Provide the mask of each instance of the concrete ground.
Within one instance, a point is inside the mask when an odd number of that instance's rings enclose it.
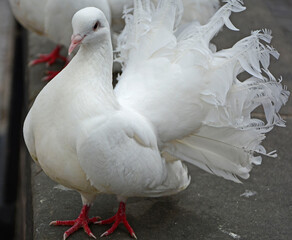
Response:
[[[272,159],[264,157],[262,165],[254,168],[250,178],[242,184],[237,184],[209,174],[195,167],[189,166],[189,171],[193,181],[186,190],[179,194],[171,197],[157,198],[137,198],[129,199],[127,206],[127,213],[128,219],[139,239],[177,240],[184,239],[209,240],[213,239],[220,240],[236,239],[247,240],[287,240],[292,239],[292,179],[291,175],[292,165],[290,150],[292,141],[292,106],[290,97],[288,104],[282,109],[282,115],[287,122],[287,128],[276,128],[268,135],[264,144],[268,150],[278,149],[278,159]],[[283,76],[283,82],[291,92],[292,86],[292,26],[292,0],[244,0],[248,10],[242,13],[236,13],[232,15],[232,21],[241,31],[236,33],[226,29],[216,37],[215,42],[220,48],[230,47],[239,39],[249,34],[251,30],[266,28],[272,29],[274,37],[273,46],[280,52],[281,56],[278,62],[273,61],[271,69],[275,76]],[[67,227],[55,227],[49,226],[49,221],[56,220],[75,219],[79,214],[81,207],[81,200],[79,194],[73,191],[66,190],[56,183],[52,181],[32,163],[31,165],[32,173],[33,239],[38,240],[49,240],[62,239],[63,234]],[[90,211],[90,216],[98,215],[103,218],[107,218],[113,215],[117,209],[118,205],[114,196],[100,195],[96,200],[94,205]],[[44,84],[40,81],[46,68],[43,64],[28,69],[28,92],[31,103]],[[29,60],[33,59],[38,52],[46,52],[53,48],[53,44],[42,38],[29,34]],[[123,240],[130,238],[124,226],[120,225],[117,231],[106,239],[116,239]],[[107,230],[107,226],[92,225],[91,230],[97,237]],[[83,231],[79,231],[69,238],[73,240],[90,239]]]

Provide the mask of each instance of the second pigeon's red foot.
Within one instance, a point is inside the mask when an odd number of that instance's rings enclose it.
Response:
[[[41,63],[45,63],[46,61],[48,66],[52,65],[58,59],[62,60],[63,61],[66,63],[68,62],[68,59],[60,54],[61,46],[57,45],[56,47],[51,53],[47,54],[40,54],[38,58],[29,62],[29,66],[35,65]]]
[[[133,238],[137,239],[137,238],[133,230],[126,219],[126,212],[125,214],[126,207],[125,209],[126,204],[124,202],[120,202],[118,212],[112,217],[108,219],[96,222],[96,223],[101,225],[114,223],[113,224],[112,227],[101,235],[101,237],[110,235],[111,234],[114,232],[120,223],[123,223],[130,234]]]
[[[46,76],[41,79],[44,81],[49,81],[53,79],[56,75],[58,75],[59,72],[62,72],[60,71],[47,71],[46,74]]]
[[[44,81],[49,81],[51,80],[56,76],[66,67],[68,63],[65,64],[65,65],[61,70],[57,71],[52,71],[50,70],[46,72],[46,76],[41,79]]]
[[[88,218],[88,213],[90,206],[86,205],[84,205],[78,218],[74,220],[60,221],[53,221],[49,224],[51,225],[60,226],[73,226],[67,230],[64,234],[63,236],[63,240],[67,239],[69,236],[80,228],[83,227],[84,230],[90,237],[96,238],[91,231],[88,225],[90,223],[97,223],[100,218],[98,217]]]

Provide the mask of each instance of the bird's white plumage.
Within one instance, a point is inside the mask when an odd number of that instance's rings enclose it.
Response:
[[[213,15],[218,9],[220,5],[220,1],[218,0],[207,0],[209,1],[203,0],[182,0],[183,10],[180,23],[182,25],[195,21],[199,22],[201,24],[205,24]],[[158,5],[159,0],[153,0],[152,2]]]
[[[45,36],[57,44],[60,44],[68,47],[70,43],[70,38],[72,34],[72,30],[71,21],[74,13],[81,9],[85,7],[94,7],[98,8],[103,11],[106,17],[111,25],[111,12],[109,4],[107,0],[73,0],[61,0],[63,1],[55,0],[10,0],[10,5],[14,15],[16,18],[23,26],[32,31]]]
[[[109,27],[103,14],[95,8],[86,8],[81,15],[77,12],[73,20],[77,31],[84,26],[84,13],[86,13],[86,20],[92,21],[91,13],[98,13],[97,18],[101,24],[101,28],[96,33],[88,34],[88,40],[84,39],[84,44],[68,66],[52,81],[43,89],[36,99],[26,119],[24,126],[24,134],[26,143],[32,156],[36,156],[38,163],[51,178],[70,188],[77,189],[85,199],[85,195],[94,195],[100,192],[117,194],[122,197],[137,196],[156,196],[172,194],[185,188],[189,182],[186,168],[179,162],[166,162],[161,156],[157,144],[156,136],[152,126],[145,118],[136,112],[120,105],[115,98],[111,83],[112,50]],[[98,42],[89,40],[94,34],[98,34]]]
[[[123,73],[114,92],[111,85],[112,51],[109,26],[103,13],[95,8],[85,8],[74,15],[73,22],[74,34],[85,36],[79,51],[66,68],[41,91],[27,117],[24,126],[25,141],[31,154],[50,177],[66,186],[78,190],[88,202],[99,192],[115,194],[124,198],[135,196],[162,196],[176,193],[187,187],[190,181],[187,170],[179,159],[195,165],[209,172],[237,182],[237,177],[248,178],[253,163],[260,164],[262,158],[256,154],[267,154],[261,144],[265,133],[271,130],[274,125],[285,125],[278,113],[279,109],[287,100],[289,94],[268,70],[270,54],[279,57],[276,51],[263,43],[271,40],[269,31],[256,31],[250,36],[240,41],[230,49],[214,52],[209,48],[209,42],[224,24],[230,28],[235,29],[229,20],[230,13],[245,10],[238,0],[229,0],[205,26],[193,22],[174,31],[182,15],[182,2],[178,0],[161,0],[156,9],[147,1],[135,0],[134,15],[126,15],[126,27],[119,40],[120,60],[123,64]],[[267,123],[251,117],[251,113],[259,105],[264,106]],[[252,75],[242,83],[235,77],[244,70]],[[97,20],[101,25],[98,30],[91,30]]]
[[[24,27],[36,33],[47,37],[54,42],[68,47],[70,43],[70,39],[72,32],[71,20],[75,12],[86,7],[96,7],[103,11],[111,27],[112,33],[112,37],[115,47],[116,40],[119,34],[122,30],[124,26],[124,21],[122,18],[124,9],[128,9],[133,7],[133,0],[61,0],[9,0],[11,8],[15,17]],[[219,1],[217,0],[208,1],[200,0],[183,0],[186,10],[183,16],[183,23],[195,20],[205,23],[215,12],[219,5]],[[156,4],[159,1],[155,0]]]
[[[243,39],[237,43],[230,49],[214,52],[209,47],[210,41],[218,32],[224,24],[232,30],[237,30],[230,21],[229,17],[232,12],[239,12],[245,10],[240,1],[230,0],[203,26],[193,23],[188,24],[173,34],[172,29],[176,25],[173,20],[177,9],[181,9],[180,2],[176,1],[161,1],[161,6],[156,10],[152,10],[147,4],[143,6],[137,3],[134,15],[127,17],[127,24],[119,40],[120,60],[125,67],[115,91],[118,99],[122,104],[131,106],[150,120],[156,129],[161,149],[174,157],[196,165],[207,171],[231,180],[238,182],[236,175],[247,179],[253,163],[260,163],[260,157],[253,154],[266,154],[264,148],[260,145],[265,133],[271,130],[274,125],[284,126],[283,121],[278,114],[280,108],[287,100],[289,94],[268,70],[271,55],[278,58],[279,54],[272,47],[264,45],[271,42],[271,33],[266,30],[253,32],[250,36]],[[260,105],[265,109],[266,122],[251,117],[251,112]],[[238,81],[237,76],[245,70],[252,76],[243,82]]]

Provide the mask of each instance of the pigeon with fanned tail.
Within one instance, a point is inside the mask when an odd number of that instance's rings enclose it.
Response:
[[[215,36],[224,24],[232,30],[236,30],[228,18],[232,12],[239,12],[245,10],[240,0],[228,0],[206,24],[201,26],[194,22],[180,29],[179,24],[182,14],[182,2],[178,0],[161,0],[156,8],[148,1],[135,0],[134,13],[125,16],[126,26],[119,39],[119,60],[124,67],[115,91],[112,87],[112,64],[113,58],[109,24],[101,11],[95,8],[85,8],[75,14],[72,21],[73,33],[69,52],[73,51],[76,46],[80,45],[79,51],[65,69],[40,92],[26,118],[24,125],[24,138],[32,158],[38,163],[49,177],[65,186],[76,190],[81,194],[83,205],[80,215],[76,220],[51,222],[55,225],[74,225],[64,233],[64,239],[82,226],[90,236],[94,237],[88,226],[92,222],[100,224],[114,224],[101,236],[106,236],[114,232],[120,223],[124,224],[132,237],[136,235],[126,219],[126,200],[130,197],[157,197],[175,194],[185,189],[191,183],[184,162],[195,165],[211,173],[235,182],[248,178],[253,164],[260,164],[262,155],[276,157],[274,152],[267,153],[261,143],[267,133],[276,125],[284,127],[285,123],[278,113],[282,105],[286,103],[290,92],[269,71],[270,56],[279,57],[277,51],[268,45],[271,40],[271,32],[267,30],[255,31],[249,36],[236,43],[233,47],[216,52],[209,47],[210,40]],[[88,211],[95,198],[100,193],[113,194],[117,196],[119,207],[117,214],[106,220],[88,219]],[[250,115],[257,106],[263,106],[266,121],[254,118]],[[238,81],[237,76],[244,71],[251,75],[244,81]]]

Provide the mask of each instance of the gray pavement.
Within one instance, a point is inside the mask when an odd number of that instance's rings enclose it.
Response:
[[[187,189],[178,195],[162,198],[137,198],[129,199],[127,206],[127,213],[128,219],[140,240],[146,239],[171,240],[187,239],[208,240],[212,239],[221,240],[235,239],[248,240],[287,240],[292,239],[292,179],[291,175],[292,165],[290,152],[292,140],[292,106],[290,97],[288,105],[283,108],[282,113],[287,122],[287,128],[276,128],[269,134],[264,144],[268,150],[278,149],[278,159],[271,159],[264,157],[262,165],[254,168],[250,178],[242,184],[237,184],[209,174],[193,166],[189,166],[192,183]],[[280,60],[272,64],[272,72],[277,76],[283,75],[283,82],[291,91],[292,87],[292,43],[291,39],[292,33],[291,23],[292,19],[292,6],[291,1],[255,0],[244,0],[248,10],[242,13],[233,14],[232,21],[241,31],[236,33],[226,29],[216,37],[214,42],[221,48],[230,47],[239,39],[249,34],[251,30],[266,28],[272,29],[274,37],[273,45],[281,54]],[[63,234],[67,227],[53,227],[48,225],[50,221],[55,220],[75,219],[79,214],[81,207],[81,200],[79,194],[74,191],[66,190],[56,183],[50,180],[35,164],[31,162],[32,175],[33,231],[35,240],[49,240],[62,239]],[[96,200],[90,212],[90,216],[98,215],[103,218],[107,218],[113,215],[117,209],[118,205],[114,196],[106,195],[100,195]],[[42,65],[28,69],[28,92],[31,103],[39,91],[45,84],[40,81],[46,68]],[[37,52],[45,52],[53,48],[53,44],[42,38],[29,34],[29,60],[35,57]],[[130,238],[124,226],[120,225],[117,231],[106,239],[116,239],[123,240]],[[92,225],[91,230],[97,237],[107,230],[107,226]],[[90,239],[81,229],[68,239]]]

